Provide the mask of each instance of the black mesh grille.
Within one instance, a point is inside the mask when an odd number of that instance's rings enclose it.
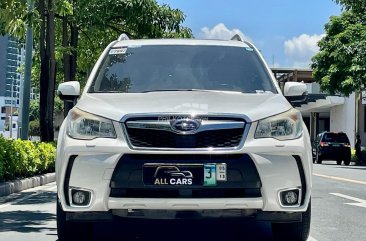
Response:
[[[193,134],[184,135],[165,130],[149,129],[130,128],[125,124],[126,129],[131,145],[135,147],[158,148],[210,148],[208,147],[218,148],[238,147],[243,137],[245,124],[242,128],[206,130]],[[213,117],[206,118],[209,120],[222,120],[227,121],[227,120],[245,123],[242,119],[236,118]],[[155,120],[157,119],[146,117],[141,120]],[[142,119],[133,118],[126,121],[132,120],[134,121]]]
[[[223,147],[233,147],[238,146],[242,138],[243,134],[243,130],[242,128],[226,130],[214,130],[206,131],[190,135],[180,135],[172,132],[160,130],[156,130],[138,129],[129,128],[127,129],[131,144],[136,147],[146,147],[169,148],[199,148],[214,147],[218,148]]]

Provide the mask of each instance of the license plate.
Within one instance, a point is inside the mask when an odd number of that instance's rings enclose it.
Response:
[[[197,164],[166,164],[146,163],[143,167],[143,181],[145,185],[164,186],[216,186],[218,182],[227,181],[227,171],[225,163],[215,164],[217,163]]]

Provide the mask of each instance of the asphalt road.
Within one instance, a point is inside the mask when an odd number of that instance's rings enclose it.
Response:
[[[311,236],[320,241],[332,241],[336,240],[349,241],[362,241],[366,240],[366,167],[352,166],[337,166],[335,162],[326,162],[321,165],[315,164],[313,175],[312,216],[313,220],[311,228]]]
[[[333,162],[325,162],[321,165],[314,165],[312,209],[312,218],[311,237],[308,241],[332,241],[336,240],[349,241],[361,241],[366,240],[366,167],[347,166],[338,166]],[[194,220],[189,221],[175,220],[165,221],[119,220],[113,223],[101,223],[94,226],[94,240],[167,240],[171,241],[226,240],[230,241],[241,240],[272,240],[270,224],[265,222],[256,222],[231,220],[219,221],[202,221]],[[44,186],[28,190],[21,193],[8,196],[0,199],[0,241],[53,241],[57,240],[55,216],[56,187],[54,183]]]

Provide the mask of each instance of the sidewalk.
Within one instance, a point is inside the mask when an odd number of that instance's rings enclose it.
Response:
[[[31,188],[44,185],[55,181],[55,173],[47,173],[49,174],[45,174],[28,178],[0,183],[0,197],[5,196],[25,190]]]

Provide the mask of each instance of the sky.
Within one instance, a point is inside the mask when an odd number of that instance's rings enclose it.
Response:
[[[317,42],[325,35],[324,26],[329,20],[329,16],[339,15],[342,8],[331,0],[221,0],[158,0],[158,3],[168,5],[172,8],[177,8],[183,11],[186,16],[183,25],[191,29],[195,38],[204,39],[228,39],[235,34],[240,34],[246,39],[252,42],[261,51],[270,67],[309,68],[310,59],[318,50]]]

